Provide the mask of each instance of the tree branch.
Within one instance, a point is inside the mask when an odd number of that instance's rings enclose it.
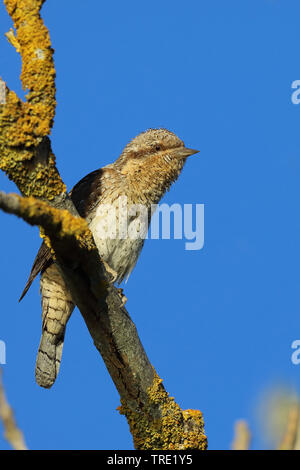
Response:
[[[300,413],[300,406],[298,401],[293,402],[295,403],[291,403],[288,412],[288,416],[286,430],[282,439],[278,447],[278,450],[295,450],[296,446],[298,445],[297,440],[299,431]]]
[[[156,374],[143,348],[134,325],[122,303],[117,290],[112,284],[101,260],[86,222],[77,216],[77,211],[66,192],[66,188],[57,170],[48,135],[52,126],[55,108],[55,76],[49,34],[40,17],[41,0],[4,0],[16,28],[16,41],[11,42],[18,45],[23,63],[21,79],[24,87],[29,90],[25,104],[15,94],[7,89],[5,105],[0,105],[0,166],[17,185],[24,197],[0,193],[0,207],[7,212],[17,215],[31,224],[42,227],[42,234],[50,245],[56,262],[86,323],[95,345],[102,357],[121,397],[120,413],[126,415],[134,441],[136,449],[205,449],[206,445],[201,412],[196,410],[182,410],[163,388],[162,381]]]
[[[251,435],[247,422],[244,420],[238,420],[235,424],[235,429],[234,438],[231,447],[232,450],[249,450],[250,446],[251,439]]]
[[[4,435],[6,439],[11,445],[13,449],[18,450],[27,450],[27,447],[25,443],[23,434],[17,425],[15,420],[13,411],[6,399],[2,379],[2,371],[0,367],[0,419],[2,420],[4,428]]]

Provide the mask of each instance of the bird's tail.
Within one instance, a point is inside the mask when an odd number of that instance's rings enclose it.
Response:
[[[62,337],[58,340],[54,335],[50,333],[46,330],[44,330],[41,339],[37,356],[36,364],[35,373],[36,382],[42,387],[46,388],[50,388],[56,380],[59,371],[61,360],[64,341],[64,337]]]
[[[36,381],[39,385],[45,388],[50,388],[56,380],[59,371],[61,360],[65,334],[67,323],[75,307],[70,293],[55,263],[54,263],[42,273],[40,282],[42,302],[42,334],[37,357],[35,373]]]

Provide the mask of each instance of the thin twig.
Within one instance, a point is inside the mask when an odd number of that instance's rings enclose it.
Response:
[[[247,422],[244,420],[238,420],[235,424],[235,432],[233,441],[231,446],[232,450],[249,450],[250,447],[251,435]]]
[[[300,414],[299,403],[297,402],[291,405],[289,411],[288,416],[288,420],[286,430],[282,440],[278,448],[280,450],[295,450],[295,446],[296,446],[299,429],[300,419]]]
[[[6,439],[10,444],[14,450],[28,450],[24,438],[22,431],[18,427],[15,420],[14,413],[12,409],[7,401],[4,390],[2,378],[2,371],[0,367],[0,419],[2,420],[4,429],[4,435]]]

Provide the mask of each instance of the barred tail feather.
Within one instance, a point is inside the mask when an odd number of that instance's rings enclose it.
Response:
[[[40,343],[36,362],[35,375],[36,381],[39,386],[46,388],[50,388],[56,380],[59,371],[61,360],[64,341],[63,336],[58,342],[52,333],[50,333],[44,329],[41,339]]]

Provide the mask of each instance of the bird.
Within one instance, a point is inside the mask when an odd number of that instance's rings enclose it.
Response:
[[[101,259],[112,276],[112,282],[120,283],[129,276],[136,264],[144,244],[145,237],[120,236],[121,224],[116,223],[117,229],[115,237],[103,236],[103,231],[108,235],[112,223],[108,213],[111,208],[119,209],[117,218],[119,223],[124,212],[128,231],[147,232],[151,219],[151,206],[157,205],[166,192],[178,178],[188,157],[199,151],[187,148],[182,140],[174,133],[163,128],[145,130],[130,141],[115,162],[89,173],[75,185],[69,194],[80,216],[85,218],[93,235],[95,243]],[[42,334],[38,351],[35,370],[35,380],[41,387],[50,388],[54,383],[59,372],[67,323],[75,307],[71,294],[56,264],[53,260],[48,246],[43,242],[33,264],[29,278],[20,299],[23,299],[35,278],[40,272],[40,289],[42,309]],[[145,207],[148,212],[147,220],[141,218],[139,210],[125,212],[122,201],[126,200],[127,207]]]

